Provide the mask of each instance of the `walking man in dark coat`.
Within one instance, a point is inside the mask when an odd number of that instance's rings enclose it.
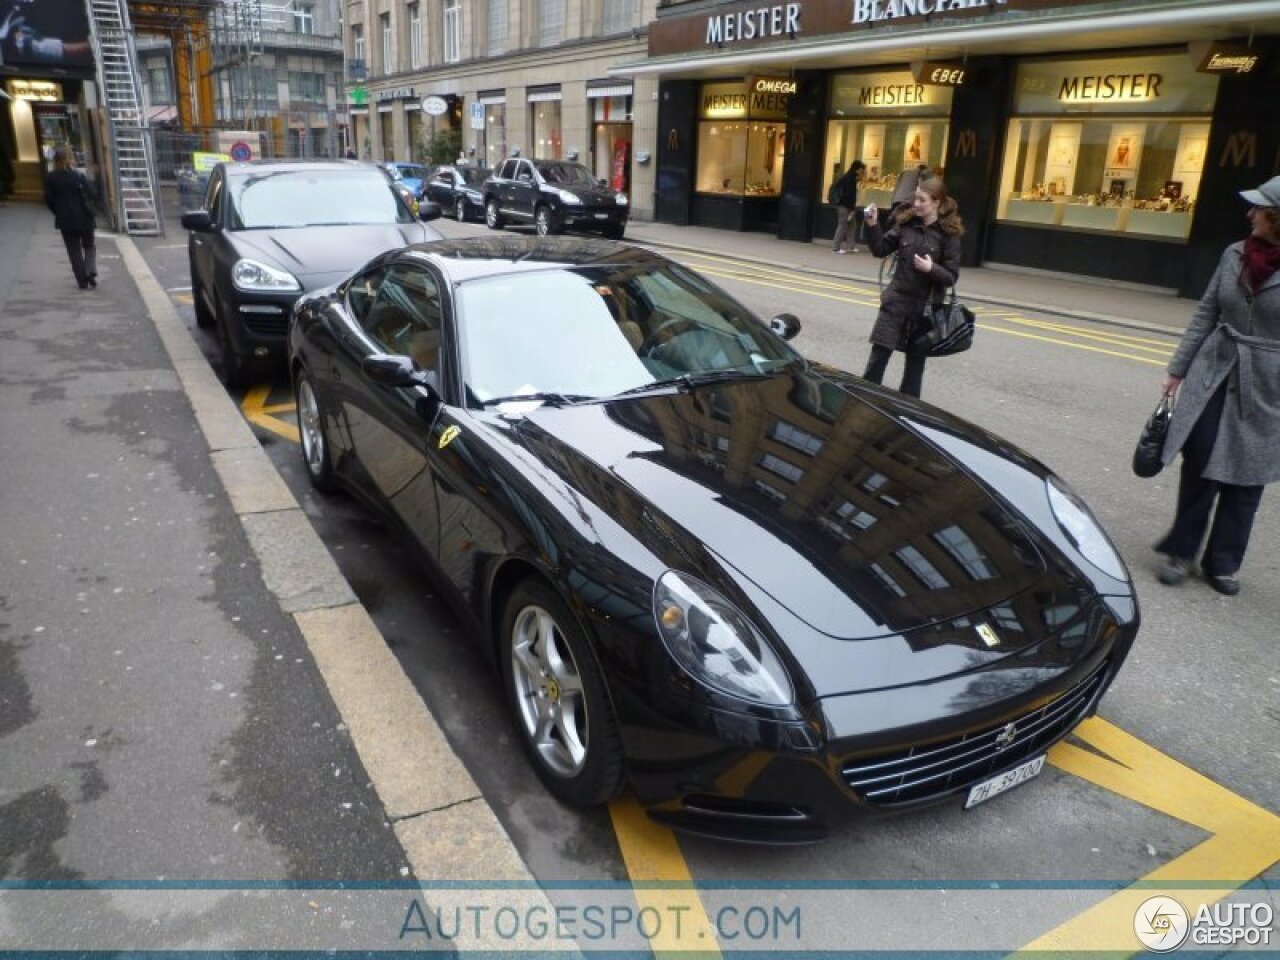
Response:
[[[59,147],[54,154],[55,170],[47,177],[44,196],[46,204],[55,217],[55,226],[62,234],[76,281],[81,289],[96,287],[96,273],[95,222],[89,199],[89,185],[83,174],[74,169],[72,153],[69,147]]]
[[[865,166],[860,160],[854,160],[846,172],[834,184],[832,190],[835,195],[837,210],[837,225],[832,245],[833,252],[841,254],[851,252],[856,253],[856,219],[852,219],[857,206],[857,192],[858,184]],[[846,249],[846,240],[850,241]]]

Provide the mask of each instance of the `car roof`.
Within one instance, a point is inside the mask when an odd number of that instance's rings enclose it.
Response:
[[[502,235],[425,242],[408,246],[395,256],[432,263],[453,284],[486,277],[553,269],[592,266],[628,267],[639,264],[662,265],[672,262],[662,255],[640,247],[593,237],[541,237]]]
[[[279,159],[275,160],[258,160],[242,162],[223,162],[218,165],[226,170],[227,174],[258,174],[275,171],[312,172],[339,170],[347,170],[374,169],[374,165],[366,162],[340,159],[334,160],[310,159]]]

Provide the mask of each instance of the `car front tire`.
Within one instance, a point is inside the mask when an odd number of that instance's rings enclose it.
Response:
[[[455,201],[455,207],[454,211],[457,222],[462,223],[466,221],[466,202],[464,198],[458,197]]]
[[[193,265],[191,272],[191,286],[195,318],[197,327],[201,329],[209,329],[215,326],[216,320],[205,301],[203,289]]]
[[[237,388],[246,386],[249,378],[249,364],[235,350],[229,331],[225,308],[220,301],[216,301],[216,330],[223,371],[223,382],[229,388]]]
[[[549,206],[542,204],[536,208],[534,218],[536,232],[540,236],[550,236],[559,232],[559,226],[554,213]]]
[[[324,412],[309,375],[304,371],[299,371],[295,383],[295,400],[302,455],[309,480],[314,488],[323,493],[331,493],[335,488],[330,450],[324,423]]]
[[[490,198],[485,205],[485,215],[486,225],[491,229],[497,230],[502,228],[503,224],[503,219],[500,213],[497,200]]]
[[[516,587],[506,603],[502,619],[502,655],[504,683],[523,746],[538,775],[550,792],[563,802],[575,806],[595,806],[607,802],[620,791],[625,774],[621,738],[605,692],[603,677],[585,638],[569,610],[550,587],[538,580],[526,580]]]
[[[604,237],[613,240],[621,240],[625,232],[625,225],[615,225],[611,224],[605,226],[602,232]]]

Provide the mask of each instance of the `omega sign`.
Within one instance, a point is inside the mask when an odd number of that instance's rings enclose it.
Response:
[[[989,8],[993,9],[1006,6],[1009,0],[852,0],[853,13],[851,22],[857,24],[872,23],[916,16],[927,16],[938,13],[977,8]]]
[[[721,45],[741,40],[750,40],[781,36],[795,37],[800,31],[801,4],[793,2],[707,17],[706,26],[706,44],[711,45]]]

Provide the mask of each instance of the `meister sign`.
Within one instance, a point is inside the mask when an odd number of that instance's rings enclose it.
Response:
[[[1096,76],[1068,76],[1063,78],[1058,96],[1059,101],[1066,103],[1075,103],[1099,101],[1148,101],[1158,99],[1163,76],[1158,73],[1136,73],[1132,74],[1111,74]]]
[[[741,40],[751,40],[786,36],[794,38],[800,33],[800,21],[801,3],[793,2],[709,16],[706,21],[706,44],[711,45],[721,45]]]

